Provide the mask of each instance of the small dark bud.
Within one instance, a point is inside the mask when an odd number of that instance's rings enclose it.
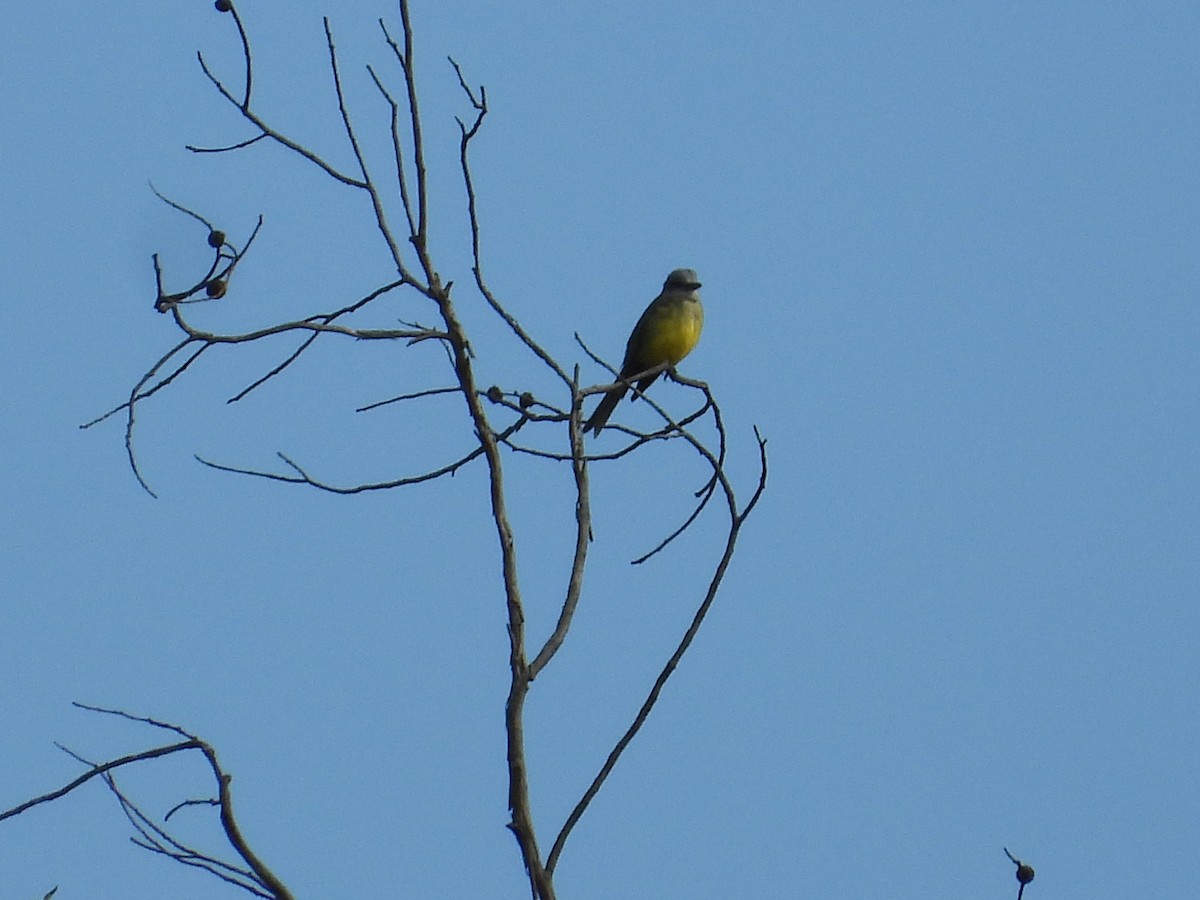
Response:
[[[218,299],[224,296],[227,290],[227,281],[219,279],[214,279],[206,283],[205,290],[208,297],[214,299]]]
[[[217,11],[224,13],[231,11],[233,5],[231,0],[215,0],[214,6]]]
[[[528,409],[534,404],[535,399],[531,392],[526,391],[521,394],[519,400],[520,409]]]
[[[1024,885],[1029,883],[1035,878],[1035,872],[1032,866],[1022,863],[1017,868],[1016,873],[1016,877],[1020,884]]]
[[[219,230],[214,229],[209,233],[207,241],[210,247],[217,249],[221,248],[226,243],[226,236],[224,232]]]
[[[494,403],[499,403],[503,397],[503,393],[499,387],[494,385],[487,390],[486,395],[489,400]]]

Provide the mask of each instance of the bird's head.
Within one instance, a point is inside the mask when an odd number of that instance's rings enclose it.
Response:
[[[689,268],[679,268],[671,272],[664,283],[664,291],[693,291],[701,287],[696,271]]]

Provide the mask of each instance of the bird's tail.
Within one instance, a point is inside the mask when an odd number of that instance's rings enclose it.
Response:
[[[594,412],[584,425],[583,430],[585,434],[590,431],[598,435],[600,431],[607,422],[613,411],[626,393],[627,387],[622,385],[606,393]]]

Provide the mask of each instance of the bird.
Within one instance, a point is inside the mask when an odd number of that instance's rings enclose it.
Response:
[[[629,388],[628,378],[665,364],[673,367],[691,352],[698,342],[703,326],[704,313],[698,290],[701,286],[696,271],[689,268],[678,268],[667,276],[661,293],[648,305],[630,334],[617,384],[607,391],[596,409],[583,427],[584,434],[592,430],[597,436]],[[654,373],[638,380],[636,387],[639,393],[645,391],[660,373]]]

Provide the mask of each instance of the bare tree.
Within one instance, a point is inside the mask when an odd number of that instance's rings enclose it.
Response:
[[[469,464],[486,467],[491,516],[501,551],[501,588],[506,611],[510,679],[504,717],[507,751],[509,827],[515,837],[534,899],[553,900],[554,875],[570,834],[657,703],[662,690],[693,641],[718,593],[743,526],[765,489],[768,472],[764,438],[754,432],[760,471],[747,500],[740,501],[726,473],[727,438],[720,409],[707,386],[667,370],[668,376],[697,392],[697,409],[678,420],[650,397],[644,399],[662,423],[650,432],[615,426],[628,439],[618,451],[595,456],[585,446],[580,414],[586,398],[613,388],[615,384],[581,385],[580,371],[553,357],[489,287],[480,262],[481,236],[469,152],[489,113],[486,89],[471,86],[458,64],[450,60],[471,114],[460,123],[458,158],[467,200],[465,214],[471,237],[473,291],[558,386],[552,397],[477,382],[473,347],[457,311],[453,280],[443,278],[429,248],[429,232],[433,209],[414,60],[414,37],[407,0],[400,0],[398,36],[382,19],[378,24],[394,65],[389,71],[366,70],[390,113],[391,156],[389,178],[379,179],[364,152],[343,88],[340,59],[328,18],[323,25],[340,120],[355,163],[352,171],[339,168],[271,123],[255,103],[253,58],[245,24],[230,0],[216,0],[239,34],[245,67],[233,84],[198,56],[204,76],[252,130],[251,137],[230,146],[188,148],[197,153],[234,153],[259,142],[273,143],[368,201],[376,230],[393,268],[374,290],[332,308],[246,332],[224,333],[197,328],[187,317],[191,304],[236,298],[230,281],[260,235],[261,217],[237,243],[200,213],[160,194],[160,198],[204,228],[210,258],[205,268],[176,290],[157,253],[152,259],[157,289],[153,307],[176,325],[180,337],[136,382],[125,401],[83,428],[123,415],[129,464],[141,487],[152,493],[135,451],[136,414],[141,405],[168,388],[220,345],[243,346],[291,335],[293,348],[231,399],[237,401],[288,370],[318,339],[432,343],[444,350],[446,386],[393,397],[385,403],[405,403],[435,395],[461,402],[473,437],[472,444],[434,468],[377,482],[337,485],[312,474],[308,467],[281,453],[280,468],[272,472],[201,459],[212,468],[344,494],[396,489],[449,476]],[[594,462],[619,460],[661,441],[698,456],[709,470],[689,515],[636,563],[663,552],[705,513],[724,517],[724,542],[693,614],[634,717],[564,821],[556,826],[535,823],[530,806],[524,727],[525,705],[534,682],[549,666],[568,635],[581,594],[592,537],[589,468]],[[141,847],[204,870],[259,897],[290,898],[292,893],[254,852],[238,826],[232,806],[231,780],[210,744],[175,724],[118,710],[83,707],[97,713],[121,716],[170,734],[171,742],[98,764],[73,754],[87,769],[67,785],[0,813],[0,821],[62,796],[99,777],[116,796]],[[506,509],[505,452],[527,455],[547,466],[568,465],[574,489],[573,541],[566,585],[553,630],[541,639],[528,636],[516,554],[517,538]],[[157,822],[120,789],[115,774],[124,767],[191,750],[200,754],[214,779],[214,796],[182,801]],[[167,830],[176,811],[198,805],[215,806],[233,857],[227,858],[190,846]],[[411,292],[437,324],[404,323],[391,329],[359,327],[359,315],[379,299],[398,291]],[[688,429],[699,421],[711,422],[717,440],[711,446]],[[639,396],[635,382],[667,368],[663,366],[622,379]],[[593,360],[618,373],[579,342]]]

